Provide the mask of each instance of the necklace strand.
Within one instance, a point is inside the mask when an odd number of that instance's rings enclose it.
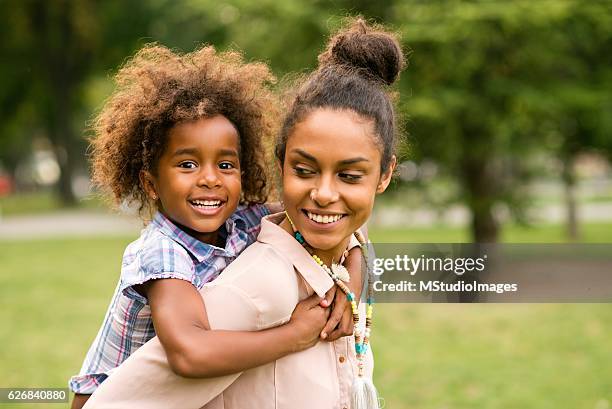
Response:
[[[341,279],[322,260],[307,243],[303,236],[297,229],[287,212],[285,212],[286,216],[292,227],[294,237],[309,253],[314,260],[332,279],[337,286],[343,291],[351,305],[355,343],[355,348],[358,370],[358,376],[363,378],[364,362],[364,358],[369,346],[373,313],[373,278],[369,268],[367,248],[367,242],[361,233],[357,230],[354,234],[359,242],[366,266],[366,272],[368,280],[368,285],[366,305],[366,312],[365,329],[362,335],[359,327],[360,319],[358,308],[358,301],[355,295]]]

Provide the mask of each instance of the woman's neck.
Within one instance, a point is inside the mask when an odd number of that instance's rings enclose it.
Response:
[[[330,266],[334,262],[338,263],[342,256],[342,255],[348,246],[350,237],[348,237],[333,248],[328,250],[325,250],[313,248],[314,254],[316,254],[326,265]],[[289,220],[285,217],[279,226],[289,233],[293,236],[294,232]]]

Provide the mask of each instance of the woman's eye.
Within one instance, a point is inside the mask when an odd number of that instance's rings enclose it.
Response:
[[[356,174],[344,173],[340,173],[339,176],[343,179],[350,182],[355,182],[359,181],[362,177],[362,175]]]
[[[192,161],[185,161],[178,164],[179,167],[185,169],[193,169],[197,168],[198,164]]]
[[[235,167],[233,163],[229,162],[222,162],[219,164],[219,168],[223,170],[227,170],[234,169]]]
[[[314,171],[311,170],[306,168],[300,167],[294,167],[294,169],[295,173],[299,176],[308,176],[314,174]]]

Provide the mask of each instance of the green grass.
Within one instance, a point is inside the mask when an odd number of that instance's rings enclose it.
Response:
[[[462,305],[387,304],[377,306],[373,339],[376,365],[375,378],[388,408],[485,408],[592,409],[598,407],[609,408],[612,401],[612,308],[604,304],[558,305],[553,304],[477,305]]]
[[[605,304],[559,305],[474,305],[386,304],[376,306],[373,337],[376,364],[375,380],[388,409],[436,409],[502,409],[527,408],[576,409],[611,408],[612,395],[612,308]],[[84,356],[98,329],[117,281],[123,248],[133,238],[121,237],[100,239],[63,239],[0,243],[0,357],[0,387],[64,387],[69,377],[78,371]],[[450,229],[440,236],[437,231],[396,234],[418,240],[462,238]],[[549,242],[554,241],[554,229],[546,229],[540,234]],[[20,404],[17,408],[40,408],[44,406]],[[372,236],[390,237],[382,231],[373,231]]]
[[[21,193],[3,197],[0,197],[0,216],[14,216],[45,213],[62,210],[66,209],[59,200],[56,194],[50,190],[43,190],[35,192]],[[96,196],[90,196],[78,201],[76,207],[78,209],[94,209],[101,210],[107,208],[101,198]]]
[[[375,243],[458,243],[471,241],[469,231],[465,228],[460,227],[434,226],[435,227],[399,228],[370,228],[369,233],[370,239]],[[563,225],[538,225],[529,227],[517,225],[504,225],[501,231],[501,241],[509,243],[555,243],[568,242]],[[612,243],[612,222],[602,223],[586,223],[580,225],[580,242],[591,243]]]
[[[78,371],[89,346],[94,339],[117,281],[123,250],[129,238],[113,239],[86,239],[34,241],[17,243],[5,242],[0,243],[0,320],[3,324],[0,329],[0,387],[65,387],[70,376]],[[26,404],[18,408],[27,408]]]

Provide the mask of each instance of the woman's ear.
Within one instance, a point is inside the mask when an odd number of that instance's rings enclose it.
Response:
[[[144,190],[151,199],[155,201],[159,199],[156,189],[155,184],[155,179],[152,174],[148,171],[140,170],[139,176],[140,182]]]
[[[375,193],[380,194],[384,192],[390,183],[395,169],[397,164],[397,159],[395,155],[393,155],[390,162],[389,166],[386,171],[382,174],[378,185]]]

